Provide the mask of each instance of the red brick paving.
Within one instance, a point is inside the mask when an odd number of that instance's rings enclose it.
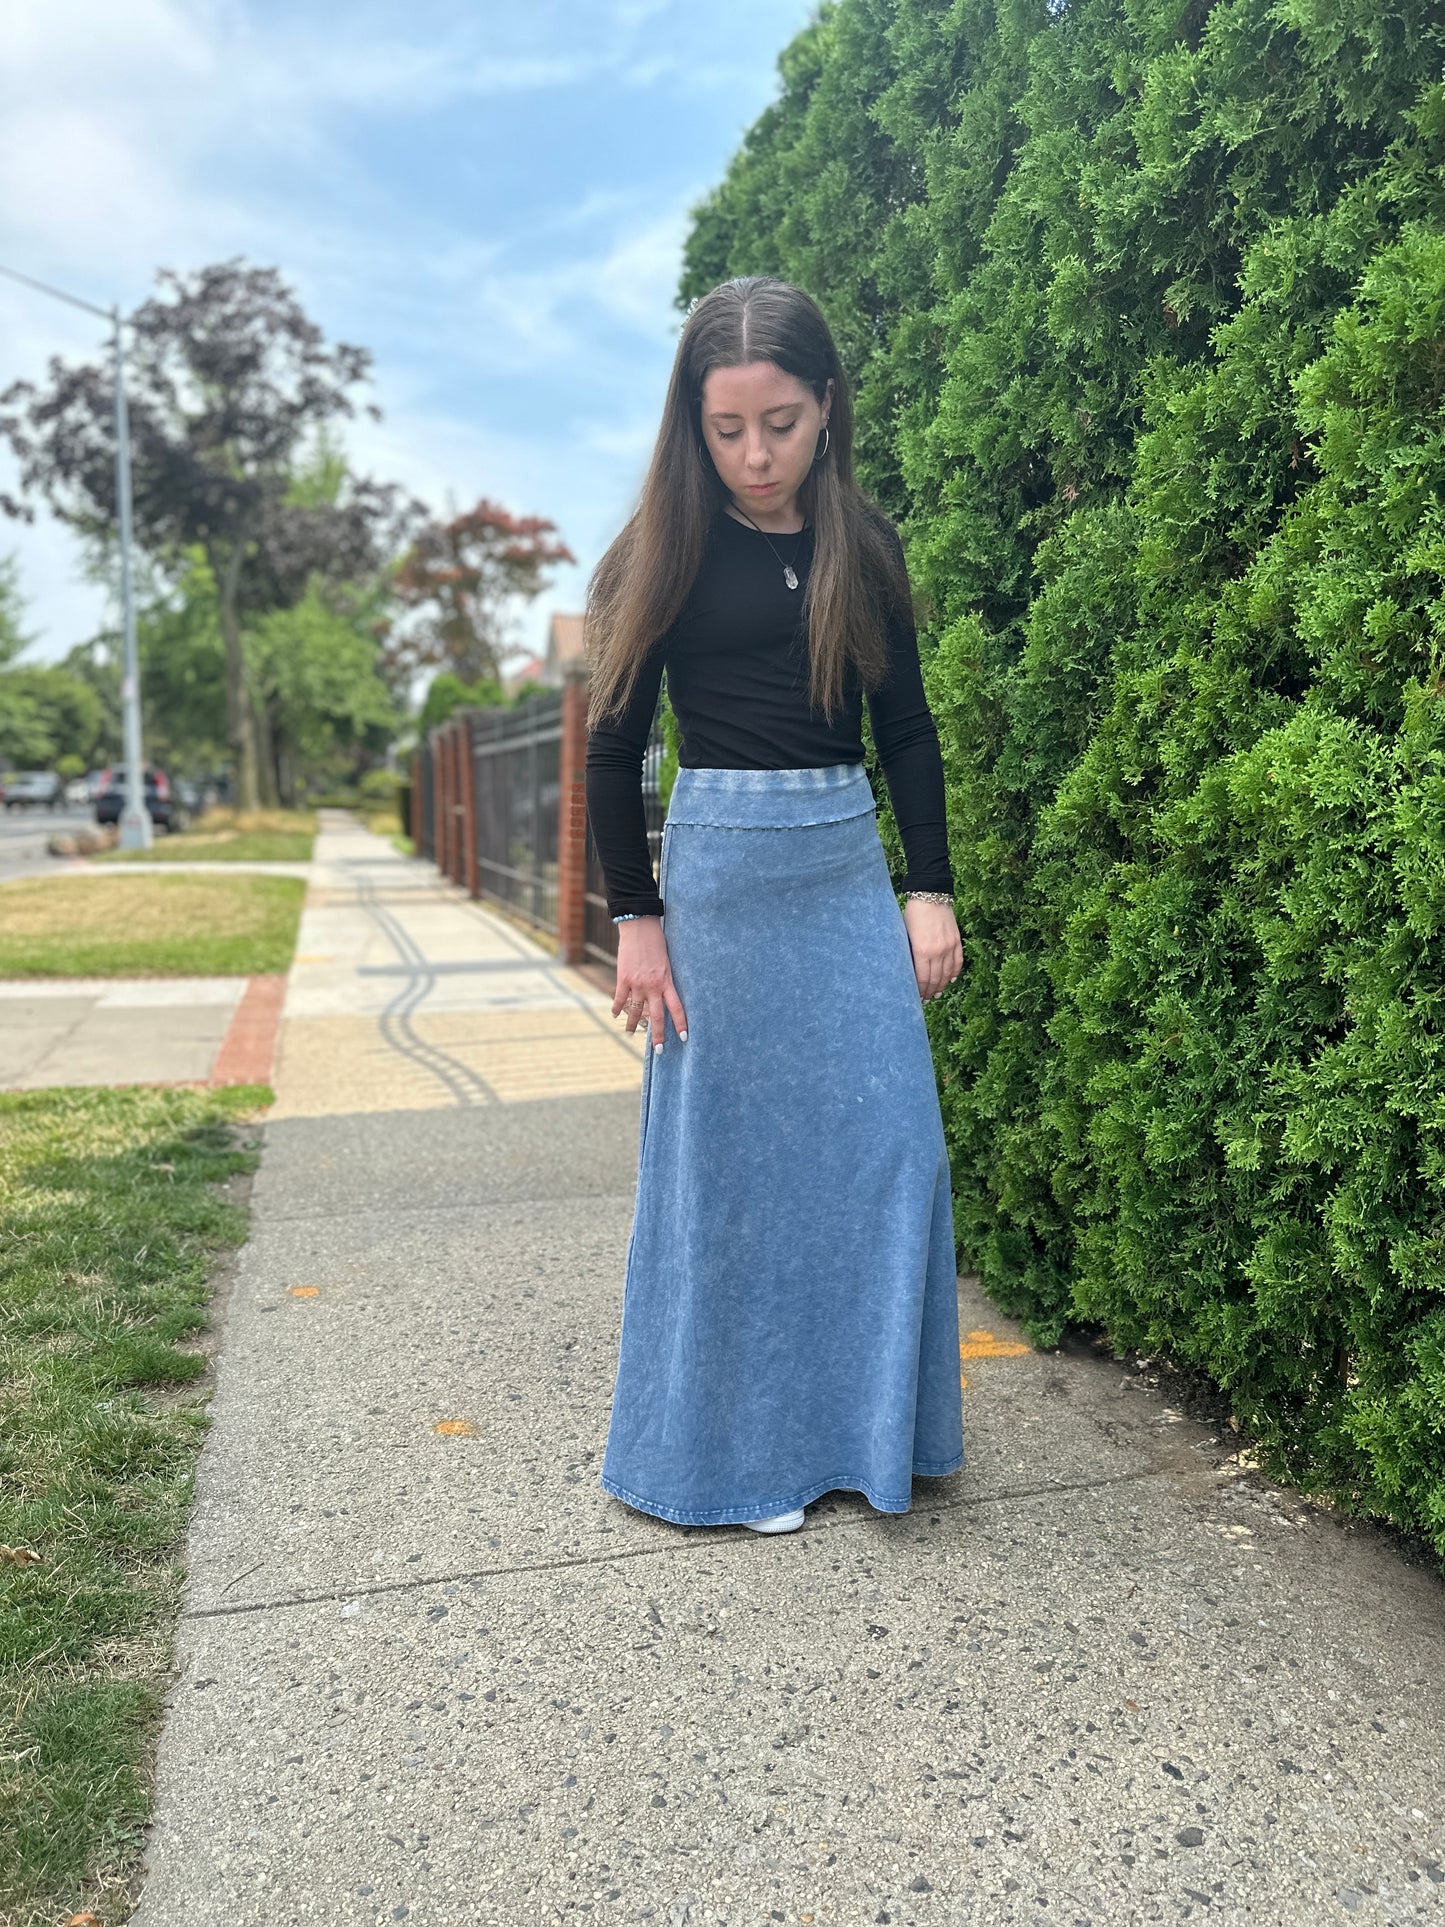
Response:
[[[271,1081],[287,980],[284,974],[251,977],[237,1006],[211,1072],[210,1083],[213,1087],[240,1084],[267,1084]]]

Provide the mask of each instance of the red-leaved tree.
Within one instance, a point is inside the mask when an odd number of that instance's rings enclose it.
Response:
[[[399,599],[418,619],[400,626],[388,642],[388,673],[397,676],[424,666],[446,666],[467,684],[498,676],[500,659],[506,650],[508,619],[514,602],[531,600],[548,585],[547,566],[577,559],[555,535],[556,524],[542,517],[517,517],[484,497],[473,508],[445,522],[432,523],[421,531],[403,562],[395,583]]]

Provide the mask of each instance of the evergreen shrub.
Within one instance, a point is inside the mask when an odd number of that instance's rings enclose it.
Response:
[[[1267,1472],[1445,1543],[1445,193],[1445,13],[1414,0],[835,0],[784,52],[779,97],[748,132],[724,179],[694,212],[679,305],[731,274],[774,271],[807,286],[826,310],[857,388],[861,479],[900,523],[925,606],[925,671],[944,747],[965,974],[929,1014],[952,1160],[960,1244],[995,1300],[1046,1346],[1078,1323],[1206,1374],[1227,1393]]]

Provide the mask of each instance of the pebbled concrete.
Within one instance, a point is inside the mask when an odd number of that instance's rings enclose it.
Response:
[[[331,1223],[363,1210],[439,1213],[455,1208],[542,1198],[579,1198],[602,1194],[631,1195],[639,1127],[638,1096],[627,1094],[537,1100],[520,1106],[470,1111],[461,1141],[452,1112],[352,1115],[267,1121],[267,1151],[255,1180],[253,1218],[258,1231],[279,1218],[312,1217]]]
[[[1159,1379],[1081,1342],[1041,1355],[963,1279],[965,1469],[917,1484],[909,1515],[880,1517],[855,1495],[830,1494],[791,1537],[674,1527],[632,1512],[596,1487],[615,1362],[637,1140],[636,1091],[271,1120],[252,1198],[253,1232],[222,1306],[217,1382],[188,1546],[188,1575],[140,1908],[140,1927],[320,1924],[797,1923],[1092,1927],[1203,1920],[1267,1927],[1433,1922],[1445,1915],[1445,1584],[1401,1544],[1265,1485],[1204,1410],[1182,1410]],[[521,955],[493,937],[510,987],[521,992]]]
[[[915,1516],[887,1523],[851,1506],[783,1544],[713,1534],[626,1560],[483,1570],[470,1577],[195,1623],[177,1720],[196,1735],[181,1807],[185,1876],[161,1859],[140,1918],[178,1922],[223,1895],[226,1918],[245,1921],[832,1920],[948,1921],[1213,1919],[1315,1922],[1338,1916],[1401,1920],[1437,1918],[1428,1815],[1438,1802],[1438,1727],[1423,1709],[1439,1657],[1363,1558],[1329,1571],[1291,1534],[1270,1550],[1267,1578],[1251,1572],[1209,1516],[1181,1510],[1160,1531],[1167,1481],[944,1509],[922,1496]],[[1336,1620],[1337,1588],[1349,1579],[1379,1627],[1361,1650]],[[1380,1641],[1392,1631],[1406,1640],[1383,1679]]]
[[[226,1336],[249,1360],[243,1384],[228,1376],[213,1410],[232,1447],[204,1487],[198,1506],[191,1573],[192,1610],[306,1597],[494,1565],[577,1558],[659,1544],[656,1523],[610,1501],[595,1488],[600,1442],[605,1435],[617,1334],[615,1276],[628,1233],[630,1199],[598,1196],[419,1214],[358,1212],[344,1223],[289,1219],[257,1236]],[[970,1500],[1041,1487],[1125,1480],[1157,1469],[1157,1452],[1131,1434],[1116,1439],[1108,1414],[1086,1408],[1070,1426],[1052,1423],[1041,1382],[1057,1377],[1053,1361],[1029,1353],[993,1390],[1000,1425],[975,1441]],[[271,1507],[271,1540],[259,1558],[252,1521]],[[288,1467],[286,1499],[276,1504],[276,1464]],[[808,1516],[831,1519],[843,1501],[828,1499]],[[471,1430],[438,1434],[435,1426],[459,1421]]]
[[[419,1143],[415,1114],[273,1124],[253,1200],[256,1226],[226,1308],[213,1426],[204,1454],[140,1923],[634,1921],[1003,1922],[1435,1920],[1445,1893],[1442,1585],[1371,1530],[1344,1526],[1231,1466],[1227,1442],[1126,1369],[1088,1350],[1009,1353],[1017,1332],[965,1281],[967,1362],[965,1471],[919,1485],[912,1514],[884,1520],[852,1495],[833,1495],[792,1538],[674,1528],[632,1513],[595,1487],[615,1354],[633,1146],[626,1102],[604,1097],[449,1114]]]

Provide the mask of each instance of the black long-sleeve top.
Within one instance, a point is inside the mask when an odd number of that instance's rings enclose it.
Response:
[[[679,730],[679,757],[683,766],[769,769],[818,767],[862,761],[862,689],[855,671],[849,671],[842,708],[830,725],[812,705],[808,693],[809,659],[800,610],[814,543],[811,525],[791,534],[767,536],[719,509],[696,577],[677,619],[648,652],[623,712],[589,733],[585,775],[588,816],[606,881],[609,914],[664,914],[652,871],[641,790],[642,765],[664,671]],[[871,725],[908,865],[900,890],[954,890],[947,845],[943,770],[936,728],[923,689],[915,626],[908,612],[899,612],[888,624],[886,677],[867,696]],[[791,562],[800,586],[788,589],[781,570]]]

